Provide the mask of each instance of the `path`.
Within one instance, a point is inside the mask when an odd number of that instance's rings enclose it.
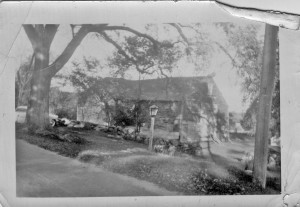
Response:
[[[22,140],[16,139],[17,165],[17,196],[24,197],[90,197],[113,196],[146,196],[169,195],[178,195],[178,193],[168,191],[148,182],[110,172],[90,164],[85,164],[73,159],[61,156],[55,153],[45,150],[33,145],[29,144]]]

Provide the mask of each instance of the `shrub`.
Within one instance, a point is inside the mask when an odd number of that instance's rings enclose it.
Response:
[[[126,126],[130,126],[134,125],[134,119],[131,115],[129,111],[123,108],[119,108],[116,112],[115,116],[114,117],[115,124],[116,126],[120,126],[124,127]]]
[[[196,143],[179,143],[178,142],[177,151],[189,154],[191,155],[195,155],[197,150],[198,148],[199,150],[199,145]]]
[[[267,183],[267,188],[263,189],[258,183],[252,182],[252,176],[247,174],[242,170],[235,167],[229,167],[228,170],[230,176],[226,178],[219,178],[215,176],[207,174],[207,170],[202,170],[193,174],[190,179],[190,187],[194,192],[198,194],[217,195],[235,195],[256,194],[274,194],[280,192],[280,181],[278,184],[278,178],[268,178]]]
[[[51,151],[56,152],[61,155],[73,158],[77,157],[79,153],[85,149],[87,143],[83,144],[77,144],[73,142],[72,143],[68,142],[61,141],[56,139],[51,139],[46,137],[33,135],[28,134],[24,133],[19,133],[18,131],[17,136],[17,138],[22,139],[26,141],[31,144],[36,145],[44,149]]]
[[[60,108],[55,110],[55,114],[58,115],[59,118],[67,118],[72,120],[76,120],[76,110],[74,109],[64,108]]]
[[[241,185],[239,184],[237,180],[233,179],[226,178],[226,179],[222,178],[218,178],[207,173],[207,170],[201,170],[201,171],[193,175],[191,179],[193,183],[194,191],[201,194],[216,195],[224,195],[245,194],[245,188]]]

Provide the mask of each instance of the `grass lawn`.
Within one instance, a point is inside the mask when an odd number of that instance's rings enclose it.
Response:
[[[245,151],[253,149],[253,140],[235,141],[231,143],[213,144],[211,143],[201,156],[195,157],[184,154],[178,154],[178,156],[170,156],[147,151],[147,145],[125,140],[108,138],[96,131],[86,131],[82,130],[77,132],[78,135],[86,139],[88,142],[84,144],[77,144],[60,141],[28,134],[23,130],[17,130],[16,133],[17,138],[22,139],[30,143],[65,156],[75,158],[83,162],[91,163],[113,172],[128,175],[143,180],[149,181],[172,191],[177,191],[185,195],[210,194],[280,194],[280,186],[277,179],[269,179],[267,189],[263,190],[251,182],[251,177],[247,176],[241,169],[241,165],[239,159]],[[58,130],[73,130],[71,129],[62,127]]]

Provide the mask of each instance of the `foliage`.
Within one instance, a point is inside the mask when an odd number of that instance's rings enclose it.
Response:
[[[219,178],[215,176],[208,174],[206,170],[202,170],[192,175],[191,180],[194,191],[198,194],[215,195],[236,195],[273,194],[280,192],[280,181],[278,187],[278,180],[272,178],[268,180],[266,189],[262,189],[258,183],[252,182],[252,176],[247,174],[243,171],[235,167],[231,167],[227,169],[230,175],[230,176],[226,178]]]
[[[198,119],[205,118],[202,114],[203,109],[207,114],[214,116],[213,107],[213,99],[208,93],[208,88],[207,84],[199,81],[198,81],[194,83],[192,87],[187,85],[189,83],[184,83],[179,90],[181,93],[186,106],[187,114],[190,114],[193,118],[194,119]],[[191,90],[194,90],[188,96],[186,95],[189,90],[193,89]]]
[[[256,116],[258,108],[258,98],[260,86],[261,78],[260,78],[262,67],[263,38],[259,37],[258,35],[260,27],[255,25],[239,26],[229,23],[218,23],[217,26],[223,29],[227,36],[228,40],[228,47],[231,47],[235,49],[236,53],[230,56],[230,54],[228,53],[232,61],[233,65],[242,81],[242,86],[241,90],[243,93],[243,101],[251,104],[250,105],[247,110],[241,123],[244,128],[248,130],[254,130],[256,126]],[[280,133],[280,111],[279,70],[279,51],[277,48],[277,56],[275,86],[272,101],[271,124],[270,128],[273,135],[276,131]]]
[[[276,82],[272,99],[271,118],[272,116],[271,131],[273,137],[277,131],[280,137],[280,81],[278,78]]]
[[[123,127],[130,126],[134,125],[134,121],[135,121],[130,110],[131,109],[129,109],[125,107],[118,107],[118,109],[116,111],[114,118],[113,117],[116,126],[121,126]]]
[[[193,85],[193,91],[190,96],[185,96],[185,104],[187,111],[187,113],[191,115],[195,121],[196,120],[205,119],[209,125],[209,126],[212,130],[218,132],[219,136],[224,136],[224,131],[226,124],[226,120],[225,113],[220,111],[220,110],[215,111],[214,107],[215,97],[210,94],[209,93],[207,84],[206,82],[204,83],[197,83]]]
[[[66,118],[74,120],[76,120],[77,98],[71,93],[62,91],[61,92],[59,88],[54,87],[50,89],[50,98],[49,103],[50,109],[52,109],[54,114],[58,115],[59,118]]]
[[[71,120],[76,120],[76,108],[74,109],[64,108],[61,108],[54,110],[54,113],[60,118],[67,118]]]
[[[118,106],[114,117],[113,118],[114,122],[116,126],[120,126],[124,127],[129,126],[137,126],[137,130],[139,130],[139,129],[142,125],[144,123],[149,119],[147,111],[149,111],[147,109],[145,110],[144,106],[137,101],[135,104],[133,104],[129,102],[125,102],[118,104]]]
[[[231,47],[235,52],[235,54],[226,53],[230,58],[235,69],[238,75],[242,79],[241,85],[242,85],[241,89],[243,93],[243,98],[244,102],[251,102],[258,96],[260,83],[260,74],[262,66],[263,39],[258,36],[258,31],[260,30],[260,26],[255,25],[239,26],[235,25],[231,23],[218,23],[217,26],[223,29],[227,36],[228,42],[226,46],[229,51]]]
[[[17,72],[16,71],[15,86],[15,101],[16,107],[19,106],[27,106],[28,102],[28,99],[30,91],[30,87],[31,79],[33,71],[32,68],[32,64],[33,58],[31,57],[27,57],[25,62],[21,63],[21,64]]]
[[[184,60],[192,64],[197,72],[201,73],[210,65],[210,58],[213,48],[207,38],[205,31],[201,24],[190,24],[186,25],[177,23],[167,23],[162,25],[149,24],[145,26],[146,29],[149,34],[157,39],[164,37],[164,39],[160,40],[161,44],[160,47],[155,47],[149,40],[134,36],[122,36],[124,40],[123,44],[119,44],[119,47],[112,57],[108,59],[110,67],[115,69],[113,75],[121,77],[125,76],[126,71],[133,69],[137,70],[141,74],[150,75],[157,74],[157,76],[170,77],[180,61]]]
[[[226,121],[225,113],[223,113],[219,111],[216,114],[216,129],[219,134],[223,136],[224,136],[225,131],[224,130],[227,122]]]
[[[110,125],[113,116],[115,116],[115,108],[114,104],[120,100],[124,99],[126,89],[120,88],[118,81],[111,78],[102,78],[97,74],[97,70],[101,69],[101,66],[98,60],[94,58],[88,58],[84,57],[82,63],[73,62],[74,69],[70,75],[63,77],[68,81],[76,88],[77,92],[78,100],[78,104],[82,106],[86,105],[88,103],[93,105],[98,106],[104,105],[104,111],[106,116],[105,119]]]
[[[145,105],[142,104],[138,101],[137,100],[132,111],[131,112],[132,116],[134,120],[134,123],[137,127],[138,132],[140,131],[140,127],[142,127],[142,124],[146,123],[149,119],[148,110]]]
[[[280,82],[279,78],[277,78],[275,84],[272,100],[271,113],[271,117],[270,128],[272,135],[273,137],[277,131],[278,132],[280,136]],[[241,124],[244,128],[248,130],[252,130],[255,129],[256,125],[256,118],[258,107],[258,96],[257,98],[253,100],[253,101],[248,108],[241,122]]]
[[[22,139],[31,144],[33,144],[50,151],[56,152],[61,155],[68,157],[74,158],[78,156],[79,153],[85,149],[88,144],[89,143],[84,144],[80,144],[72,142],[64,142],[60,140],[56,139],[52,139],[47,137],[34,135],[28,134],[23,132],[17,131],[17,137],[18,139]]]
[[[33,64],[34,72],[40,74],[33,79],[32,83],[38,86],[36,89],[31,91],[30,101],[28,105],[28,113],[27,115],[30,126],[35,126],[39,128],[45,128],[48,124],[46,120],[48,115],[49,98],[48,94],[39,97],[39,93],[48,93],[50,87],[51,79],[61,70],[71,57],[84,38],[90,33],[101,35],[103,39],[112,44],[117,48],[120,46],[110,38],[105,32],[108,31],[126,31],[142,38],[148,39],[155,48],[159,48],[162,44],[150,36],[133,29],[124,25],[122,26],[112,26],[108,24],[97,24],[93,25],[89,24],[81,25],[71,25],[72,38],[63,51],[53,62],[49,62],[50,46],[58,31],[59,25],[51,24],[45,24],[47,25],[39,24],[34,25],[28,24],[24,24],[23,28],[32,46],[33,50],[34,66]]]
[[[136,70],[141,74],[151,74],[156,73],[163,76],[167,77],[172,70],[176,63],[180,57],[180,52],[177,48],[172,46],[170,42],[164,40],[162,43],[163,46],[159,48],[154,48],[153,44],[148,40],[135,36],[125,36],[125,42],[121,45],[119,50],[114,52],[113,56],[108,59],[109,65],[113,70],[112,74],[116,77],[124,77],[126,72],[131,69]]]

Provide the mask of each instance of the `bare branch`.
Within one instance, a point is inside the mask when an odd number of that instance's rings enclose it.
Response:
[[[232,57],[230,53],[226,50],[226,48],[219,43],[215,41],[213,43],[217,45],[230,59],[231,60],[233,65],[235,66],[233,67],[238,67],[238,68],[242,66],[239,66],[237,62],[236,62],[234,57]],[[193,30],[203,38],[201,33],[193,27],[192,26],[179,24],[181,26],[179,27],[179,26],[173,23],[171,23],[169,24],[176,28],[182,37],[184,38],[185,37],[181,35],[184,35],[182,32],[182,29],[180,27],[183,27],[189,28]],[[180,32],[181,30],[181,34]]]
[[[174,27],[178,32],[182,38],[186,43],[189,47],[191,44],[183,32],[181,28],[178,24],[174,23],[167,23],[170,25]]]
[[[180,27],[184,28],[188,28],[194,31],[195,32],[199,35],[200,35],[200,36],[203,41],[204,37],[203,39],[203,34],[196,29],[192,26],[188,25],[178,24]]]
[[[162,75],[169,80],[169,79],[168,75],[163,72],[163,69],[159,64],[158,67],[160,71],[161,75]]]
[[[58,58],[49,66],[41,70],[50,70],[49,72],[50,76],[54,76],[67,62],[71,57],[76,49],[82,41],[86,35],[90,32],[90,25],[83,25],[76,34],[73,39],[72,39],[64,50]]]
[[[235,60],[236,59],[232,57],[230,53],[226,50],[226,48],[219,43],[217,42],[212,42],[214,43],[229,57],[232,62],[232,63],[234,66],[239,68],[240,67]]]

